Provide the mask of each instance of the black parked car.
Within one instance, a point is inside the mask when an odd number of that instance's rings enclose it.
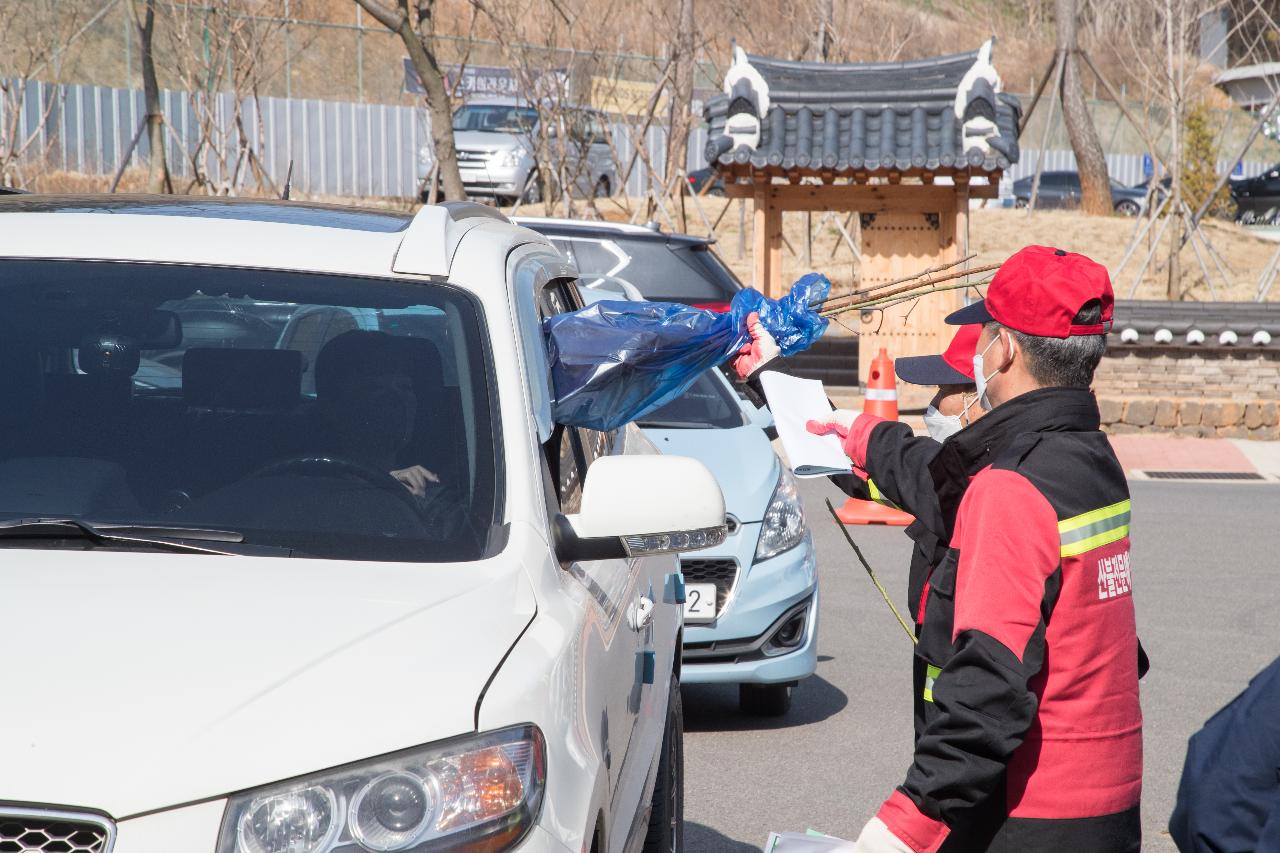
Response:
[[[687,177],[691,190],[696,194],[703,194],[711,196],[723,197],[725,193],[724,181],[717,171],[709,167],[705,167],[688,173]]]
[[[575,261],[581,273],[616,277],[634,285],[647,300],[683,303],[716,310],[726,310],[733,297],[744,286],[711,248],[712,240],[690,235],[665,233],[652,228],[616,223],[516,217],[514,222],[546,235],[558,249]]]
[[[1231,195],[1237,206],[1237,220],[1246,224],[1280,224],[1280,164],[1276,164],[1261,174],[1252,178],[1230,181]]]
[[[1042,172],[1037,197],[1037,208],[1049,208],[1070,209],[1078,207],[1083,197],[1078,173],[1071,171]],[[1142,212],[1146,194],[1146,187],[1127,187],[1112,180],[1111,189],[1113,207],[1118,214],[1133,216]],[[1033,175],[1014,181],[1013,192],[1018,207],[1027,207],[1032,191]]]

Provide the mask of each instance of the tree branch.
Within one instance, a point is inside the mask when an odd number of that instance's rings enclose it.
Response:
[[[391,31],[398,33],[407,21],[407,16],[402,9],[392,9],[377,0],[355,0],[355,2],[380,23]]]

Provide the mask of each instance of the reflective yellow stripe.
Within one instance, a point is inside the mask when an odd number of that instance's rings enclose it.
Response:
[[[868,478],[867,482],[869,493],[872,501],[896,509],[900,508],[886,497],[883,494],[872,480]]]
[[[1065,557],[1075,556],[1119,540],[1129,535],[1130,525],[1131,503],[1128,499],[1059,522],[1060,540],[1060,556]]]
[[[1060,533],[1065,533],[1086,525],[1124,513],[1129,513],[1131,506],[1131,501],[1127,499],[1111,505],[1090,511],[1077,516],[1060,521],[1058,525]]]
[[[933,703],[933,687],[937,677],[940,673],[940,668],[933,665],[927,665],[926,672],[926,678],[923,693],[924,701]]]
[[[1099,533],[1091,537],[1061,546],[1060,557],[1070,557],[1085,553],[1096,548],[1115,542],[1129,535],[1130,529],[1128,523],[1124,525]]]

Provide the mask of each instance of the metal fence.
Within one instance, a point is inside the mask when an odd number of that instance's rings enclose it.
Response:
[[[247,137],[247,144],[276,186],[281,186],[292,162],[292,187],[306,193],[366,197],[413,197],[421,184],[419,152],[430,138],[425,110],[414,107],[304,99],[262,97],[241,100],[240,124]],[[141,90],[79,85],[55,85],[31,80],[22,101],[17,137],[39,134],[29,153],[32,158],[43,158],[51,168],[92,175],[113,175],[128,154],[133,167],[150,157],[149,141],[143,133],[130,156],[129,148],[146,114]],[[234,95],[228,93],[208,95],[163,89],[160,97],[167,125],[166,156],[172,174],[179,179],[192,179],[197,160],[215,185],[232,180],[235,164],[222,158],[235,156],[239,148]],[[630,195],[644,195],[651,182],[645,158],[635,156],[635,138],[624,123],[616,122],[612,134],[619,164],[634,163],[625,186]],[[645,133],[646,160],[660,173],[665,167],[666,129],[655,125]],[[705,128],[691,133],[689,163],[691,169],[704,165]],[[210,103],[213,117],[202,129],[200,116]],[[51,98],[54,106],[43,128],[39,120]],[[211,140],[201,153],[201,133]],[[0,122],[5,122],[5,104],[0,102]]]
[[[416,107],[292,98],[261,97],[243,99],[240,114],[248,144],[274,184],[281,186],[292,162],[292,184],[297,190],[313,194],[372,197],[413,197],[419,188],[419,152],[430,139],[425,110]],[[18,123],[19,139],[39,130],[32,156],[45,158],[53,168],[93,175],[112,175],[118,170],[146,112],[141,90],[79,85],[57,85],[34,81],[28,83]],[[208,129],[215,144],[200,156],[205,173],[218,185],[231,180],[234,163],[224,163],[217,153],[238,151],[234,94],[209,95],[163,90],[161,103],[169,127],[165,152],[174,176],[190,180],[201,135],[199,115],[204,104],[212,104],[215,118]],[[617,121],[612,132],[619,168],[635,163],[626,181],[626,193],[637,197],[661,188],[650,177],[649,164],[658,175],[665,170],[666,128],[650,126],[644,136],[645,158],[634,156],[636,141],[626,124]],[[1143,155],[1107,155],[1112,178],[1123,184],[1135,184],[1144,179]],[[1011,196],[1013,181],[1035,172],[1038,151],[1023,149],[1020,161],[1001,179],[1001,196]],[[687,169],[704,167],[705,127],[691,132]],[[1075,170],[1074,156],[1070,150],[1047,150],[1043,170]],[[147,135],[141,135],[130,159],[133,166],[150,157]],[[1244,176],[1258,175],[1270,165],[1264,161],[1244,161]],[[42,128],[40,117],[51,98],[55,107]],[[6,121],[4,101],[0,101],[0,126]],[[1220,161],[1219,171],[1235,165]]]

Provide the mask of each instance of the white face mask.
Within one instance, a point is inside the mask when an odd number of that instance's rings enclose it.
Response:
[[[975,354],[973,358],[974,374],[978,402],[984,411],[990,411],[992,406],[987,395],[987,388],[989,380],[997,374],[999,370],[994,371],[988,376],[985,371],[984,358],[985,354],[997,340],[1000,340],[1000,333],[988,343],[982,352]]]
[[[960,415],[947,416],[942,414],[930,403],[923,417],[924,423],[931,438],[940,443],[945,441],[949,437],[964,428]]]

